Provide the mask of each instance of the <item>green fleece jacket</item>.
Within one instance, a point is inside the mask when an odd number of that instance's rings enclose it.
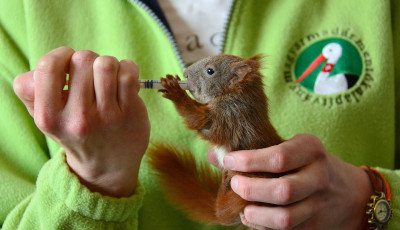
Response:
[[[267,55],[263,71],[266,85],[265,90],[269,98],[271,120],[283,138],[289,138],[299,133],[311,133],[320,138],[329,152],[354,165],[368,165],[378,167],[389,181],[393,196],[394,215],[388,229],[400,229],[400,172],[394,169],[400,165],[399,126],[400,122],[400,2],[396,0],[279,0],[236,0],[232,6],[226,29],[223,52],[246,57],[261,53]],[[12,88],[13,80],[18,74],[34,69],[39,58],[56,47],[69,46],[76,50],[87,49],[103,55],[111,55],[121,59],[131,59],[139,65],[142,79],[154,79],[170,74],[182,74],[184,66],[173,42],[167,32],[146,8],[134,1],[122,0],[58,0],[0,0],[0,226],[4,229],[198,229],[222,229],[222,227],[209,227],[186,219],[184,214],[172,207],[165,201],[153,175],[144,161],[141,167],[138,186],[134,195],[128,198],[117,199],[90,192],[68,169],[63,150],[39,131],[24,106],[15,95]],[[151,124],[151,142],[161,141],[188,148],[202,161],[206,161],[206,153],[209,147],[192,132],[187,130],[170,101],[164,99],[154,91],[144,89],[139,93],[147,105]],[[325,61],[315,66],[315,70],[306,71],[310,64],[322,54],[326,47],[335,47],[333,56],[325,55]],[[323,87],[326,82],[330,82],[330,88]]]

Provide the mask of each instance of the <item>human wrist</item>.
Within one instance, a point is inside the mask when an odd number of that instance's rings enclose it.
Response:
[[[349,203],[350,204],[348,208],[352,211],[348,214],[350,218],[349,221],[346,225],[351,229],[358,229],[364,221],[365,219],[366,204],[369,202],[370,197],[373,193],[373,191],[370,180],[368,176],[365,171],[358,167],[346,163],[350,168],[348,176],[352,175],[353,179],[350,188],[353,188],[348,192],[353,195],[350,196]]]
[[[69,167],[70,171],[76,175],[82,185],[86,186],[91,192],[97,192],[103,195],[113,197],[130,197],[135,191],[138,178],[140,163],[140,159],[129,163],[129,165],[125,163],[111,163],[103,160],[103,163],[83,162],[78,160],[73,156],[67,154],[66,159],[67,164]]]

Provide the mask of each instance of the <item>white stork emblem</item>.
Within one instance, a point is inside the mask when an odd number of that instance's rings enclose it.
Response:
[[[348,89],[349,87],[347,79],[345,74],[338,74],[331,76],[329,76],[335,65],[342,55],[342,48],[340,44],[336,43],[329,43],[322,49],[322,54],[317,57],[297,80],[296,83],[299,83],[303,80],[317,67],[324,61],[327,60],[323,68],[317,77],[314,87],[314,92],[317,94],[323,95],[339,93]]]

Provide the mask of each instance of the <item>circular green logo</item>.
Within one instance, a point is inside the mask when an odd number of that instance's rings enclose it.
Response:
[[[294,66],[294,72],[296,79],[296,83],[299,84],[310,91],[320,95],[329,95],[343,92],[349,89],[355,85],[359,79],[362,73],[363,65],[362,59],[360,54],[353,44],[343,39],[337,38],[331,38],[319,41],[311,45],[302,52],[298,57]]]

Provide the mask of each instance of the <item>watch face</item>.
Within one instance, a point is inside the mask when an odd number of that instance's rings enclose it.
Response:
[[[381,223],[387,223],[390,219],[391,213],[390,213],[391,211],[389,203],[385,200],[379,200],[376,204],[374,209],[374,213],[377,221]]]

